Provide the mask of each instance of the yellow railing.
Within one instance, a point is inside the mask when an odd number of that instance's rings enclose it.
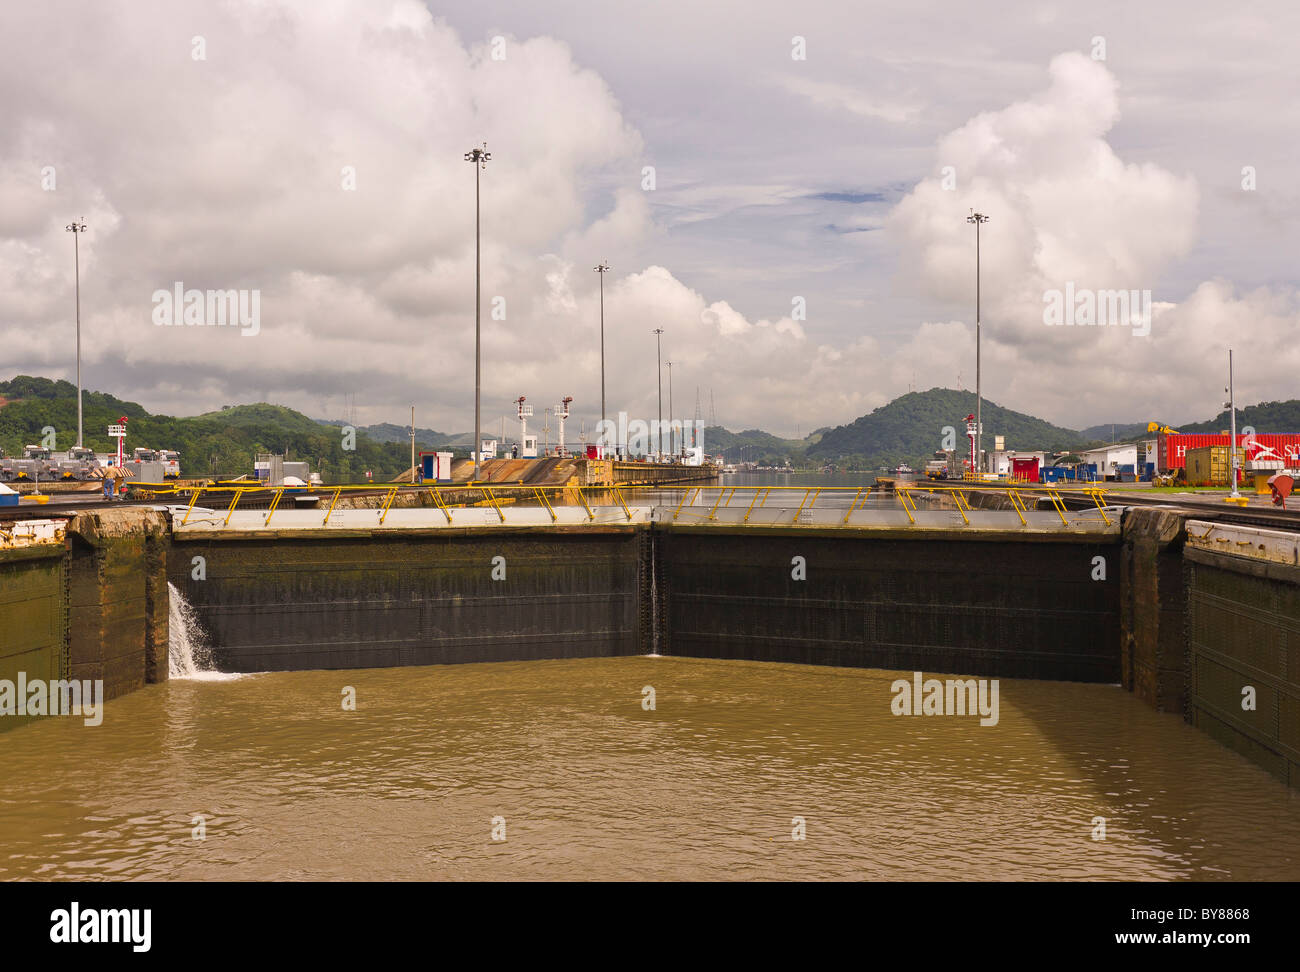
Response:
[[[750,498],[741,522],[748,523],[755,510],[763,507],[772,493],[791,496],[790,503],[795,505],[795,520],[813,508],[821,495],[853,496],[839,524],[845,526],[873,489],[866,486],[780,486],[774,485],[728,486],[685,488],[670,518],[675,522],[683,516],[694,516],[707,520],[716,520],[719,509],[729,508],[737,493],[749,492]],[[991,493],[1007,496],[1022,525],[1027,525],[1026,513],[1041,499],[1046,499],[1061,518],[1063,524],[1068,524],[1065,500],[1057,484],[965,482],[959,485],[938,484],[927,481],[894,483],[894,493],[911,523],[915,525],[918,510],[914,493],[921,492],[950,496],[954,506],[967,526],[971,521],[969,515],[974,509],[970,501],[970,493]],[[1106,512],[1105,489],[1089,485],[1071,491],[1081,492],[1091,500],[1106,525],[1112,525]],[[706,513],[693,513],[690,508],[708,509]],[[795,493],[801,494],[796,505],[793,497]],[[708,496],[708,490],[715,490],[716,496]]]
[[[535,499],[539,507],[547,510],[553,523],[557,520],[556,506],[582,505],[590,521],[598,516],[591,500],[592,494],[607,494],[615,500],[628,521],[634,516],[624,494],[626,489],[659,488],[652,486],[526,486],[514,484],[491,485],[482,483],[429,485],[413,487],[408,484],[355,484],[320,487],[250,485],[176,486],[151,483],[150,494],[160,497],[189,495],[181,525],[186,525],[201,497],[222,498],[229,496],[224,525],[228,525],[241,500],[249,496],[270,497],[263,523],[269,524],[286,496],[327,494],[331,497],[322,522],[328,524],[343,494],[370,493],[378,498],[379,523],[383,524],[399,495],[429,494],[435,508],[442,512],[450,525],[453,509],[487,505],[496,512],[501,523],[506,521],[503,505],[516,502],[516,494]]]
[[[945,493],[951,496],[966,525],[970,523],[967,513],[972,510],[967,494],[973,492],[995,493],[1007,496],[1023,525],[1028,525],[1024,514],[1030,510],[1025,496],[1047,499],[1060,517],[1063,525],[1068,524],[1066,503],[1059,484],[1042,484],[1014,481],[1008,484],[989,484],[953,486],[900,483],[894,486],[907,510],[910,506],[909,518],[914,524],[915,503],[908,494],[919,491],[931,493]],[[1086,484],[1069,491],[1082,493],[1091,500],[1106,525],[1110,527],[1111,521],[1106,512],[1105,488]]]
[[[600,496],[612,497],[628,522],[634,518],[627,493],[666,492],[665,486],[651,484],[616,486],[530,486],[474,483],[413,486],[406,484],[363,484],[330,486],[317,488],[250,485],[161,487],[151,491],[158,496],[189,494],[181,524],[186,525],[201,497],[229,497],[224,523],[228,526],[236,508],[245,497],[271,498],[263,522],[269,525],[286,495],[331,494],[322,523],[328,525],[343,494],[368,493],[377,495],[379,523],[383,524],[399,495],[426,494],[451,525],[454,510],[475,506],[492,508],[501,523],[507,522],[503,506],[531,496],[538,508],[546,510],[553,523],[558,521],[557,506],[582,506],[588,521],[595,521]],[[680,497],[670,516],[674,522],[685,515],[716,522],[719,510],[730,509],[739,494],[737,505],[746,504],[741,523],[749,523],[755,511],[764,508],[773,495],[790,498],[783,508],[794,508],[795,523],[823,497],[852,497],[838,525],[847,526],[854,512],[864,509],[874,488],[866,486],[833,486],[727,485],[679,487]],[[971,494],[988,493],[1005,496],[1024,526],[1028,523],[1025,515],[1045,499],[1068,525],[1066,499],[1059,484],[984,483],[966,482],[947,484],[919,481],[894,484],[894,493],[912,525],[916,523],[917,493],[947,495],[965,524],[970,525]],[[1111,525],[1103,487],[1084,485],[1065,488],[1089,498],[1107,526]]]

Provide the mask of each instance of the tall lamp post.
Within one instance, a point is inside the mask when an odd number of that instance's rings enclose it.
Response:
[[[77,436],[76,445],[79,449],[83,444],[83,416],[80,348],[80,312],[79,289],[79,236],[87,230],[83,217],[83,221],[77,221],[65,226],[66,231],[74,233],[74,261],[76,284],[76,364],[77,386]]]
[[[658,373],[658,408],[659,454],[658,458],[662,462],[663,452],[662,391],[662,371],[661,342],[662,328],[657,328],[652,332],[656,334]]]
[[[982,424],[981,407],[982,403],[981,382],[981,326],[980,303],[980,236],[979,229],[981,224],[988,221],[988,215],[976,213],[973,208],[966,222],[975,224],[976,232],[976,350],[977,357],[976,370],[976,391],[977,397],[975,417],[976,474],[977,478],[982,474],[984,465],[982,447]]]
[[[592,269],[600,275],[600,337],[601,359],[601,400],[602,432],[608,428],[605,424],[606,418],[605,371],[604,322],[603,309],[603,275],[611,269],[607,263],[603,261],[596,267]]]
[[[475,328],[475,431],[473,444],[474,456],[474,478],[477,482],[481,477],[480,463],[481,455],[481,282],[480,213],[480,174],[491,157],[484,143],[482,148],[476,148],[464,155],[464,159],[474,165],[475,174],[476,232]]]
[[[672,361],[667,362],[668,373],[669,395],[669,448],[676,456],[676,444],[674,440],[673,413],[672,378]]]
[[[1226,404],[1230,411],[1230,443],[1229,448],[1230,464],[1231,490],[1230,497],[1235,499],[1240,497],[1238,486],[1238,458],[1236,438],[1235,403],[1235,388],[1233,376],[1233,351],[1229,348],[1229,384],[1228,388],[1229,400]]]

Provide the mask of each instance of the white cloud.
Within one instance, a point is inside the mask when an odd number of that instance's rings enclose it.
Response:
[[[653,76],[615,90],[585,63],[647,42],[634,31],[597,30],[583,57],[539,29],[506,34],[506,60],[493,61],[487,33],[458,30],[413,0],[203,4],[195,0],[107,7],[57,0],[11,10],[0,49],[0,89],[8,114],[0,136],[0,335],[11,370],[72,374],[72,243],[62,226],[83,214],[92,229],[81,242],[86,384],[182,414],[266,395],[314,414],[354,394],[361,421],[393,420],[415,399],[422,423],[459,432],[472,421],[474,183],[462,153],[485,138],[495,158],[483,173],[484,415],[493,417],[521,393],[542,404],[573,394],[575,419],[599,408],[598,260],[614,265],[605,282],[609,405],[647,416],[657,404],[653,328],[662,327],[680,415],[713,390],[723,422],[788,432],[851,420],[915,384],[973,387],[973,230],[963,219],[971,206],[993,216],[983,230],[985,395],[1004,404],[1079,427],[1114,418],[1187,420],[1215,412],[1228,342],[1237,347],[1242,397],[1289,398],[1296,372],[1297,297],[1290,284],[1174,283],[1206,236],[1197,219],[1214,194],[1187,171],[1120,144],[1127,79],[1144,65],[1112,69],[1074,53],[1052,59],[1042,91],[1024,82],[1026,61],[976,72],[987,56],[958,63],[928,56],[941,43],[928,24],[895,17],[880,84],[855,61],[835,62],[831,16],[815,44],[822,80],[782,77],[793,99],[771,98],[774,77],[790,68],[788,48],[747,24],[733,53],[695,36],[682,37],[681,70],[718,69],[728,83],[688,88],[674,103],[671,77]],[[149,295],[179,280],[194,288],[260,288],[263,296],[262,335],[153,327]],[[1042,291],[1069,281],[1079,287],[1152,289],[1158,312],[1149,339],[1122,330],[1044,327]],[[877,216],[810,195],[879,190],[902,183],[913,187],[874,233],[839,234],[831,227],[877,227]],[[1187,104],[1177,85],[1188,60],[1145,73],[1137,102]],[[1200,119],[1177,140],[1189,162],[1204,143]],[[639,189],[644,164],[658,165],[658,191]],[[790,320],[793,295],[807,297],[808,320]],[[58,169],[58,191],[40,189],[44,165]],[[191,37],[203,34],[208,60],[191,59]],[[942,189],[941,166],[957,169],[957,191]],[[342,167],[356,167],[357,191],[341,189]],[[493,297],[506,298],[507,320],[491,320]],[[1282,182],[1277,165],[1261,168],[1262,186]],[[648,146],[631,118],[661,134]],[[542,16],[522,6],[512,23]]]
[[[876,119],[894,123],[902,123],[912,120],[920,110],[916,105],[895,101],[881,100],[851,86],[833,82],[816,80],[794,76],[787,76],[780,79],[781,85],[790,92],[808,99],[820,107],[842,110],[863,118]]]

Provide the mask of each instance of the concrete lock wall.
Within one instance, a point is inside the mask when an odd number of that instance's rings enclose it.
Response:
[[[1188,720],[1224,744],[1238,751],[1293,786],[1300,786],[1300,568],[1189,548],[1186,552],[1188,603]]]
[[[0,678],[16,685],[21,671],[29,679],[55,680],[62,677],[66,664],[68,625],[66,606],[66,542],[35,547],[0,550]],[[29,716],[8,715],[0,719],[0,732],[32,720]]]
[[[1121,680],[1123,685],[1156,710],[1185,715],[1187,702],[1186,633],[1187,610],[1183,550],[1186,537],[1185,518],[1179,512],[1148,508],[1134,508],[1124,512],[1124,545],[1121,565],[1123,598],[1122,603]]]
[[[1300,778],[1300,535],[1198,521],[1187,510],[1125,510],[1122,534],[926,530],[654,524],[334,531],[315,533],[196,533],[173,538],[164,513],[137,508],[82,512],[38,545],[0,547],[0,677],[103,679],[109,699],[168,676],[168,579],[188,596],[221,669],[236,671],[369,667],[649,653],[804,663],[989,676],[1120,682],[1151,706],[1180,716],[1297,786]]]
[[[80,513],[69,520],[38,521],[50,535],[41,542],[16,547],[12,542],[21,525],[5,532],[0,550],[0,678],[16,683],[20,672],[31,680],[77,679],[103,682],[104,698],[113,699],[149,683],[167,680],[168,671],[168,600],[165,570],[169,532],[165,515],[156,511],[113,509]],[[7,716],[0,720],[0,731],[30,721],[31,717]]]
[[[105,698],[111,699],[151,683],[168,679],[168,607],[166,568],[169,528],[164,514],[158,511],[118,509],[79,513],[69,524],[71,555],[68,590],[69,644],[68,678],[104,681]]]
[[[170,578],[191,604],[211,646],[216,667],[233,671],[374,667],[636,654],[646,652],[641,600],[643,534],[631,528],[595,528],[565,531],[445,531],[420,535],[306,539],[177,540],[169,565]]]
[[[656,555],[661,603],[661,653],[668,654],[996,676],[1111,682],[1119,679],[1119,537],[1070,542],[874,538],[866,536],[733,533],[720,535],[718,530],[670,529],[659,534]],[[1106,579],[1094,580],[1096,556],[1107,563]]]

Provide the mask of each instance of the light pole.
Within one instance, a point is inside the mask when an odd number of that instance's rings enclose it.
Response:
[[[606,423],[605,372],[604,328],[603,309],[603,275],[611,269],[606,261],[602,261],[597,267],[593,268],[594,272],[598,272],[600,283],[600,337],[601,359],[601,395],[602,435],[607,429]]]
[[[667,364],[668,372],[669,394],[669,447],[676,456],[676,444],[674,441],[672,391],[672,362],[668,360]]]
[[[474,478],[477,482],[481,477],[480,464],[481,454],[481,400],[481,278],[480,217],[480,173],[491,158],[484,143],[482,148],[476,148],[464,155],[464,159],[474,165],[475,174],[476,232],[475,328],[475,432],[473,445],[474,455]]]
[[[982,435],[982,424],[981,407],[982,403],[981,384],[981,327],[980,304],[980,255],[979,226],[988,220],[988,216],[977,213],[972,210],[966,221],[974,224],[976,229],[976,350],[977,357],[976,378],[976,389],[977,397],[975,419],[976,474],[978,478],[983,471],[983,457],[981,441]]]
[[[76,286],[76,354],[77,394],[77,438],[76,445],[79,449],[83,444],[83,423],[80,345],[79,258],[79,246],[78,239],[80,234],[85,232],[87,228],[83,221],[73,222],[64,228],[74,234],[74,261]]]
[[[1230,442],[1229,446],[1230,464],[1231,490],[1230,497],[1235,499],[1240,497],[1237,482],[1237,473],[1238,467],[1236,437],[1235,406],[1235,387],[1233,377],[1233,351],[1229,348],[1229,400],[1227,404],[1230,410]]]
[[[652,332],[656,334],[658,373],[658,410],[659,420],[658,424],[659,438],[659,458],[661,462],[663,455],[662,390],[661,336],[663,332],[663,328],[657,328]]]

